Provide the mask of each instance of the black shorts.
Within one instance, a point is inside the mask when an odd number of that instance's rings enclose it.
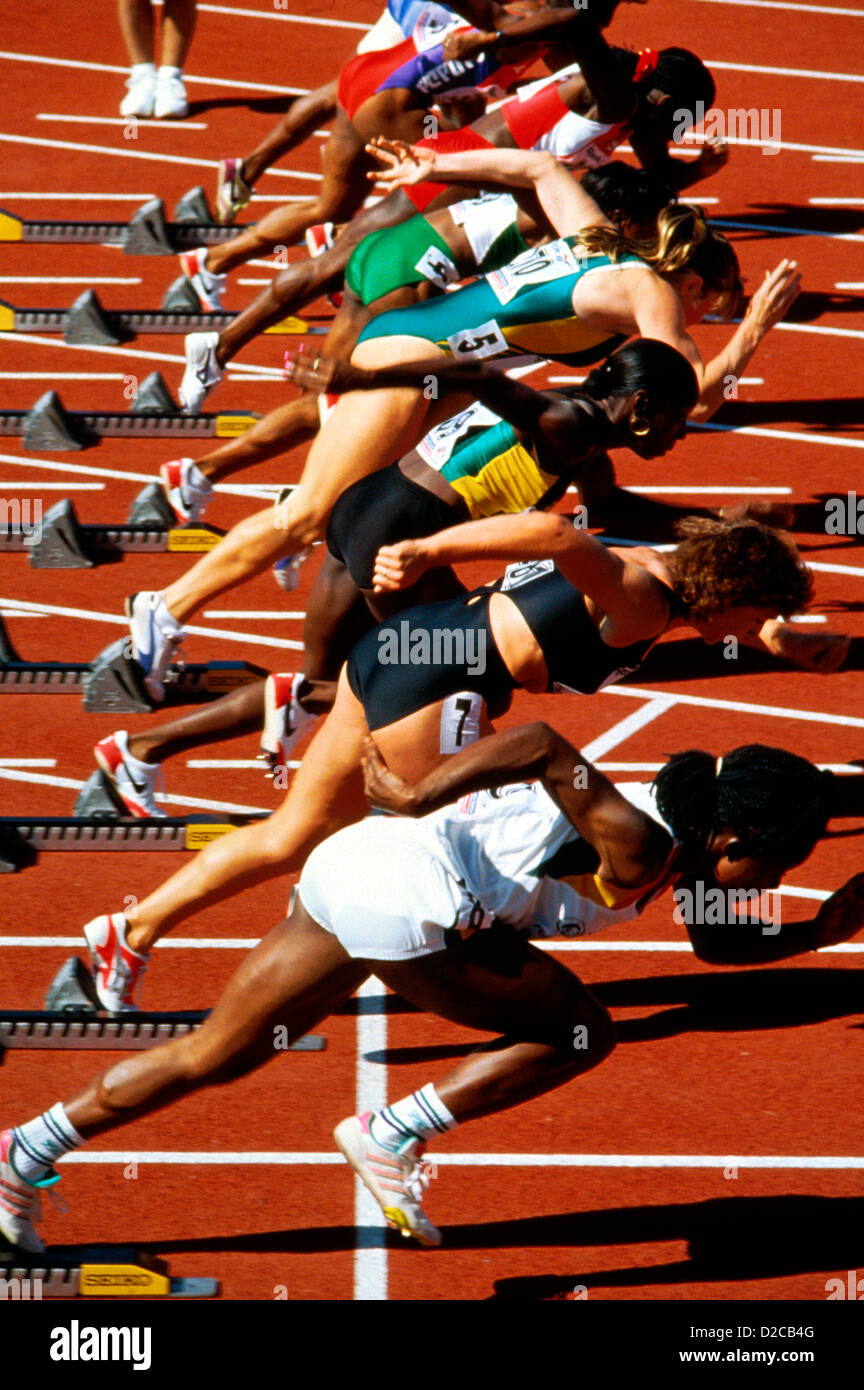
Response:
[[[357,481],[342,494],[333,508],[327,530],[326,539],[331,555],[346,566],[355,584],[366,591],[372,588],[375,558],[380,547],[410,538],[425,538],[465,519],[460,512],[428,489],[404,475],[396,463]]]
[[[493,718],[507,710],[516,683],[497,650],[488,623],[489,590],[484,588],[466,595],[405,610],[377,625],[356,644],[347,661],[347,676],[352,691],[363,704],[369,731],[386,727],[428,706],[466,692],[477,695]]]

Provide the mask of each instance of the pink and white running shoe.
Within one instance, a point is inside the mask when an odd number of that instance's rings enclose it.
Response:
[[[154,797],[155,788],[161,771],[161,764],[147,765],[136,759],[133,765],[130,759],[127,731],[119,730],[98,742],[94,749],[94,756],[97,763],[130,813],[137,818],[166,818],[166,813],[157,806]]]
[[[421,1162],[424,1147],[419,1139],[414,1138],[406,1142],[398,1153],[383,1147],[374,1140],[369,1128],[370,1112],[344,1119],[333,1131],[335,1141],[342,1154],[381,1207],[388,1224],[399,1231],[406,1238],[414,1237],[424,1246],[439,1246],[442,1241],[441,1233],[428,1219],[422,1208],[422,1192],[430,1179]]]
[[[91,955],[97,994],[103,1007],[110,1013],[137,1012],[139,1007],[135,1000],[135,991],[146,969],[148,956],[136,953],[127,943],[128,921],[123,913],[99,916],[86,924],[83,930]]]
[[[277,766],[286,764],[290,752],[318,716],[309,713],[299,704],[298,693],[305,679],[304,673],[275,673],[267,678],[265,686],[265,721],[261,739],[261,750],[259,757],[269,764],[274,773]]]
[[[334,225],[331,221],[323,224],[314,224],[308,228],[305,234],[305,241],[311,258],[317,258],[334,245]]]
[[[182,524],[199,521],[213,493],[213,486],[191,458],[183,458],[162,464],[160,468],[160,479],[168,501],[178,521]]]
[[[13,1130],[6,1130],[0,1134],[0,1233],[11,1245],[31,1253],[43,1253],[45,1247],[34,1226],[34,1221],[42,1218],[39,1188],[50,1187],[59,1180],[59,1175],[52,1171],[36,1184],[29,1183],[20,1176],[14,1166],[13,1155],[15,1143]]]
[[[209,248],[203,246],[190,251],[182,253],[179,258],[182,271],[192,284],[205,311],[222,310],[222,296],[227,284],[227,274],[216,274],[207,270],[205,263]]]

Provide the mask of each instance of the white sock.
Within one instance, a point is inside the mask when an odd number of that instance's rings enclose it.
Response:
[[[26,1182],[35,1183],[44,1177],[57,1160],[86,1142],[69,1121],[62,1103],[58,1103],[42,1115],[13,1130],[15,1145],[13,1168]]]
[[[150,62],[135,64],[130,69],[130,77],[149,75],[156,76],[156,68],[154,63]]]
[[[158,76],[171,76],[179,78],[182,78],[182,70],[180,67],[165,65],[161,65],[158,70]]]
[[[124,759],[139,776],[147,778],[153,775],[157,765],[140,760],[131,753],[128,744],[128,735],[123,731],[118,731],[116,738],[123,754]]]
[[[392,1105],[385,1106],[370,1117],[369,1128],[373,1138],[380,1146],[398,1153],[415,1138],[424,1141],[428,1138],[443,1134],[456,1127],[458,1123],[441,1100],[436,1091],[434,1085],[430,1083],[418,1091]]]

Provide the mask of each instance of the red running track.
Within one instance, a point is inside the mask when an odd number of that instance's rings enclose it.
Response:
[[[517,1110],[467,1126],[442,1143],[426,1206],[446,1235],[443,1249],[425,1256],[368,1226],[329,1131],[364,1096],[398,1096],[442,1073],[472,1040],[467,1032],[391,1003],[388,1014],[350,1010],[322,1024],[327,1052],[289,1056],[240,1084],[193,1099],[96,1142],[63,1177],[70,1213],[45,1221],[50,1242],[130,1241],[170,1256],[175,1273],[218,1275],[223,1297],[238,1299],[509,1299],[572,1298],[578,1285],[593,1299],[824,1299],[826,1282],[857,1263],[849,1232],[861,1226],[864,1129],[861,1119],[861,953],[845,950],[754,972],[715,971],[694,961],[665,900],[638,922],[560,954],[613,1010],[622,1040],[613,1057],[583,1080]],[[782,118],[782,153],[736,144],[727,169],[702,188],[710,215],[749,225],[733,232],[750,286],[784,255],[800,260],[806,288],[788,326],[771,333],[718,422],[735,431],[695,431],[662,463],[617,460],[624,484],[680,489],[673,502],[721,502],[692,488],[783,488],[807,510],[801,540],[818,569],[815,611],[832,628],[864,637],[864,559],[857,539],[825,536],[823,499],[855,488],[860,474],[864,263],[861,168],[837,158],[864,158],[851,118],[860,90],[861,17],[699,0],[654,0],[648,9],[624,6],[610,33],[619,42],[692,45],[715,67],[721,109],[764,107],[772,136]],[[122,95],[122,46],[104,5],[81,0],[74,30],[58,31],[49,9],[12,19],[1,58],[7,88],[1,204],[26,217],[126,217],[150,194],[172,203],[194,182],[212,189],[217,158],[251,147],[273,122],[280,88],[316,86],[350,55],[360,33],[328,22],[371,23],[376,6],[307,5],[299,22],[263,6],[202,6],[190,63],[192,110],[184,128],[106,126]],[[743,741],[776,742],[823,763],[847,763],[864,753],[860,670],[827,677],[728,663],[680,641],[658,651],[633,685],[591,700],[519,698],[508,719],[546,717],[584,747],[662,690],[676,701],[638,732],[610,735],[604,756],[618,780],[650,780],[649,765],[694,744],[721,752]],[[3,1007],[36,1007],[86,919],[149,891],[182,861],[178,855],[49,857],[3,884]],[[33,572],[21,555],[4,557],[0,606],[35,605],[6,624],[26,657],[87,659],[120,634],[123,595],[166,583],[186,565],[181,557],[131,558],[93,572]],[[5,814],[65,814],[92,767],[91,746],[116,725],[111,716],[87,716],[70,697],[5,697],[1,758],[55,760],[49,768],[0,767]],[[69,407],[125,408],[128,380],[158,367],[175,389],[181,374],[179,337],[143,337],[117,353],[66,348],[57,336],[2,336],[0,379],[6,407],[25,407],[53,383]],[[152,1008],[204,1007],[216,1000],[243,947],[282,915],[289,883],[265,886],[185,923],[151,966],[145,1001]],[[95,276],[135,281],[96,286],[106,307],[154,307],[178,269],[163,258],[126,258],[116,248],[2,246],[0,297],[19,305],[68,305]],[[84,454],[28,455],[7,439],[0,462],[0,496],[57,501],[66,482],[82,520],[116,520],[168,453],[141,442],[108,441]],[[216,601],[197,622],[212,634],[189,639],[188,659],[241,657],[279,669],[292,668],[313,562],[287,602],[267,575]],[[3,1067],[3,1123],[19,1121],[75,1090],[112,1055],[12,1053]],[[272,788],[253,769],[194,768],[181,756],[166,769],[171,796],[266,808],[275,804]],[[783,913],[801,919],[860,866],[860,838],[831,840],[790,876]],[[311,192],[319,142],[312,140],[260,183],[263,199]],[[285,394],[277,379],[241,380],[232,373],[214,403],[265,412]],[[266,485],[298,478],[301,451],[232,481]],[[233,277],[226,304],[238,309],[271,271],[254,266]],[[283,341],[264,337],[238,363],[278,368]],[[257,503],[223,493],[211,519],[228,527]],[[248,738],[201,751],[200,758],[251,759],[257,749]],[[699,345],[716,353],[728,329],[704,327]],[[855,206],[810,202],[861,196]],[[280,621],[251,616],[284,608]]]

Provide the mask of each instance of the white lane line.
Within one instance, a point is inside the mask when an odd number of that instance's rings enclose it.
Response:
[[[860,9],[814,4],[791,2],[787,3],[787,0],[700,0],[701,3],[711,3],[754,8],[764,8],[779,9],[784,11],[805,12],[821,15],[831,15],[860,18],[864,17],[864,10]]]
[[[121,470],[101,468],[90,465],[60,463],[53,460],[22,458],[17,455],[0,453],[0,462],[4,462],[27,469],[40,469],[67,474],[83,474],[91,476],[148,483],[155,481],[154,474],[137,473]],[[259,498],[264,501],[272,501],[276,493],[281,490],[279,485],[263,485],[237,484],[226,483],[215,485],[215,491],[220,494]]]
[[[649,700],[642,708],[623,718],[606,731],[585,745],[581,751],[587,760],[593,761],[618,745],[668,711],[674,705],[673,701],[661,695]]]
[[[864,290],[864,281],[858,282],[835,282],[835,289],[850,291],[860,291]]]
[[[209,4],[204,3],[197,6],[200,11],[241,16],[246,18],[278,20],[314,26],[342,28],[367,32],[372,26],[359,22],[318,18],[302,15],[289,14],[284,12],[272,13],[266,10],[253,10],[246,8]]]
[[[262,773],[264,765],[260,759],[190,759],[185,763],[188,768],[197,770],[214,769],[251,770]],[[292,760],[285,763],[286,767],[297,770],[301,762]]]
[[[14,481],[0,481],[0,488],[5,490],[28,491],[60,491],[64,492],[75,491],[94,491],[105,490],[105,483],[71,482],[67,483],[49,482],[38,480],[31,480],[28,482]]]
[[[207,123],[165,119],[155,120],[131,117],[108,117],[51,113],[38,113],[36,119],[45,122],[60,122],[116,126],[127,128],[139,125],[146,130],[173,129],[204,130],[208,128]]]
[[[0,276],[0,284],[35,284],[108,285],[128,285],[141,283],[141,277],[106,277],[86,276],[82,277],[60,276]]]
[[[7,133],[0,133],[0,142],[70,151],[93,153],[103,156],[123,157],[162,163],[169,163],[214,169],[218,168],[219,161],[145,151],[140,151],[36,137],[14,135]],[[267,171],[276,176],[287,177],[318,181],[323,180],[323,174],[280,168]]]
[[[157,793],[155,799],[164,804],[176,804],[204,810],[210,810],[235,814],[254,814],[259,813],[272,814],[273,808],[185,796]],[[22,782],[34,785],[41,785],[80,791],[85,785],[84,781],[46,774],[18,771],[0,766],[0,780]]]
[[[0,193],[0,199],[18,199],[34,201],[117,201],[140,202],[147,201],[158,195],[151,192],[138,194],[132,193],[99,193],[59,192],[55,193],[37,192],[4,191]]]
[[[377,978],[372,977],[363,984],[357,993],[356,1066],[356,1106],[358,1114],[379,1109],[388,1103],[386,1064],[369,1060],[369,1053],[382,1053],[387,1047],[386,991]],[[354,1301],[382,1301],[387,1299],[388,1288],[387,1225],[380,1206],[355,1174],[355,1206]]]
[[[595,763],[598,769],[604,771],[632,771],[655,772],[666,765],[662,762],[642,762],[608,761],[602,760]],[[831,763],[827,764],[816,764],[822,770],[827,770],[847,775],[864,775],[864,768],[845,763]]]
[[[860,207],[864,206],[864,195],[856,197],[842,197],[834,198],[822,197],[808,198],[808,203],[815,206],[840,207],[850,206],[855,207]]]
[[[864,1156],[806,1156],[639,1154],[507,1153],[447,1152],[434,1155],[436,1164],[465,1167],[526,1167],[722,1169],[729,1167],[779,1170],[864,1169]],[[63,1164],[91,1164],[126,1165],[130,1163],[172,1165],[241,1166],[326,1165],[345,1162],[339,1153],[307,1151],[175,1151],[85,1150],[71,1153],[59,1161]],[[386,1251],[382,1251],[383,1279],[372,1283],[372,1288],[383,1288],[384,1292],[357,1292],[355,1255],[355,1299],[386,1298]],[[378,1214],[381,1210],[370,1196]]]
[[[0,757],[0,767],[29,768],[48,767],[52,767],[56,766],[56,759],[40,759],[10,758]]]
[[[864,163],[864,156],[858,155],[829,155],[815,154],[810,157],[814,162],[859,164]]]
[[[864,568],[847,566],[823,562],[818,562],[807,560],[808,567],[816,571],[841,574],[855,576],[864,576]]]
[[[44,613],[93,621],[128,627],[128,620],[123,616],[76,608],[52,606],[23,600],[0,598],[0,605],[17,608],[25,612]],[[217,638],[223,640],[302,651],[303,646],[302,642],[212,628],[186,625],[186,633]]]
[[[270,610],[205,610],[202,616],[213,619],[270,620],[274,621],[287,620],[303,620],[306,615],[304,611]]]
[[[706,66],[712,69],[728,70],[786,77],[799,77],[857,83],[864,83],[864,76],[853,74],[794,68],[784,68],[705,59]]]
[[[49,66],[113,73],[128,76],[129,68],[125,67],[67,58],[57,58],[41,55],[0,50],[0,60],[13,61]],[[279,95],[306,95],[311,89],[192,75],[184,71],[183,80],[186,85],[193,84],[273,93]]]
[[[666,485],[650,485],[628,486],[623,490],[644,495],[680,494],[695,495],[791,495],[792,488],[780,486],[750,487],[717,486],[707,485],[685,485],[680,486]]]
[[[97,352],[101,354],[159,362],[179,363],[185,365],[185,356],[178,354],[171,354],[138,349],[98,345],[72,344],[60,341],[55,337],[46,337],[41,335],[0,332],[0,339],[22,344],[40,345],[59,349],[63,351],[76,351]],[[264,375],[284,379],[284,369],[261,365],[243,364],[249,370]]]
[[[602,693],[642,699],[653,699],[660,693],[665,694],[672,702],[739,713],[744,713],[851,727],[864,728],[864,718],[773,705],[769,706],[754,703],[689,695],[676,692],[659,692],[632,686],[613,685],[605,688]]]
[[[800,332],[826,336],[845,337],[864,339],[864,330],[859,330],[803,324],[781,322],[774,327],[786,331]]]
[[[730,432],[743,435],[786,441],[792,441],[831,446],[864,449],[864,440],[855,440],[837,436],[793,431],[775,430],[760,427],[730,426],[707,422],[698,422],[688,421],[688,429],[721,432]]]
[[[556,952],[573,951],[655,953],[691,953],[689,942],[657,941],[599,941],[595,939],[579,941],[556,940],[533,942],[538,949]],[[155,948],[181,950],[250,950],[259,943],[260,938],[187,938],[170,936],[157,942]],[[58,949],[81,948],[82,936],[12,936],[0,935],[0,948],[43,948]],[[844,943],[839,945],[821,948],[817,954],[864,954],[864,944]]]
[[[47,380],[51,381],[66,380],[116,380],[121,381],[125,379],[124,374],[120,373],[83,373],[43,372],[0,372],[0,379],[7,380]]]

